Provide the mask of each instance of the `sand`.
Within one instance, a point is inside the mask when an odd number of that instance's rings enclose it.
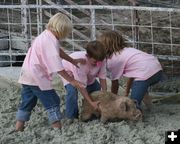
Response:
[[[176,104],[172,103],[166,104],[160,102],[155,104],[150,112],[146,111],[145,112],[144,118],[143,122],[137,122],[137,123],[126,121],[114,122],[110,122],[106,124],[99,123],[99,120],[94,120],[86,123],[76,120],[72,123],[64,119],[62,121],[63,126],[61,130],[53,130],[50,126],[48,122],[46,113],[43,109],[40,103],[36,106],[32,113],[31,119],[26,125],[24,132],[15,132],[15,117],[18,106],[20,99],[20,85],[16,82],[21,68],[0,68],[0,144],[62,144],[127,144],[164,144],[165,140],[165,131],[170,130],[177,130],[180,126],[180,104]],[[64,111],[64,103],[63,101],[65,94],[64,90],[58,79],[53,81],[54,86],[61,98],[61,111]]]

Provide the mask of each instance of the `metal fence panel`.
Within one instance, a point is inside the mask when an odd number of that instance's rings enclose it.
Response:
[[[159,59],[166,73],[172,76],[180,75],[180,9],[170,8],[141,7],[97,5],[56,5],[52,3],[51,5],[28,5],[24,4],[20,5],[0,5],[0,34],[1,32],[0,41],[0,66],[4,66],[8,65],[12,66],[18,63],[22,63],[24,57],[30,45],[32,40],[44,30],[50,16],[60,11],[67,14],[70,18],[73,24],[74,28],[68,39],[62,43],[63,46],[67,52],[70,52],[79,50],[83,50],[83,47],[88,41],[96,39],[97,35],[101,33],[102,31],[112,29],[120,31],[126,39],[126,42],[137,48],[152,54],[156,55]]]

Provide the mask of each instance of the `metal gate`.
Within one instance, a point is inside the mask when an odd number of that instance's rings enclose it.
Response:
[[[25,3],[21,5],[0,5],[0,66],[13,66],[18,63],[22,63],[24,57],[30,45],[32,40],[44,30],[50,16],[60,11],[67,14],[71,19],[74,28],[70,36],[62,44],[66,51],[70,52],[79,50],[83,50],[83,45],[87,43],[88,41],[96,39],[97,35],[105,30],[114,29],[120,31],[126,39],[126,42],[137,48],[152,54],[156,55],[159,59],[166,73],[172,76],[180,75],[180,10],[173,8],[138,7],[123,6],[85,5],[57,5],[53,3],[50,5],[26,5]]]

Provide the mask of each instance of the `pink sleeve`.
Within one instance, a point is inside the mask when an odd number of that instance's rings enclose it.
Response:
[[[55,56],[48,57],[48,59],[46,65],[48,72],[48,73],[52,74],[50,73],[53,73],[64,70],[64,68],[62,64],[62,60],[59,55],[53,55]]]
[[[59,55],[59,45],[52,43],[47,43],[49,44],[45,44],[43,48],[42,55],[43,60],[45,65],[46,65],[47,71],[49,74],[54,73],[60,71],[62,71],[64,68],[62,64],[62,59]]]
[[[108,77],[112,80],[116,80],[120,78],[123,74],[124,68],[124,64],[122,63],[114,63],[113,60],[112,62],[110,58],[108,61],[107,71],[108,71],[110,76]]]
[[[86,87],[88,82],[87,74],[86,70],[85,65],[84,66],[80,66],[80,68],[76,68],[76,72],[74,72],[74,76],[75,80],[79,81],[85,85]]]
[[[106,79],[106,60],[104,60],[100,69],[99,74],[98,72],[98,77],[102,79]]]

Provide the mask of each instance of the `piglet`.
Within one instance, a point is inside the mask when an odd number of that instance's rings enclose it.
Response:
[[[137,121],[142,120],[142,114],[140,110],[136,108],[136,105],[134,101],[127,97],[121,96],[116,95],[110,92],[97,91],[92,93],[91,96],[94,102],[95,101],[100,101],[99,108],[99,110],[94,110],[94,108],[85,100],[83,100],[81,118],[82,121],[88,121],[94,115],[98,118],[100,117],[101,122],[105,123],[106,121],[111,120],[126,120]]]

